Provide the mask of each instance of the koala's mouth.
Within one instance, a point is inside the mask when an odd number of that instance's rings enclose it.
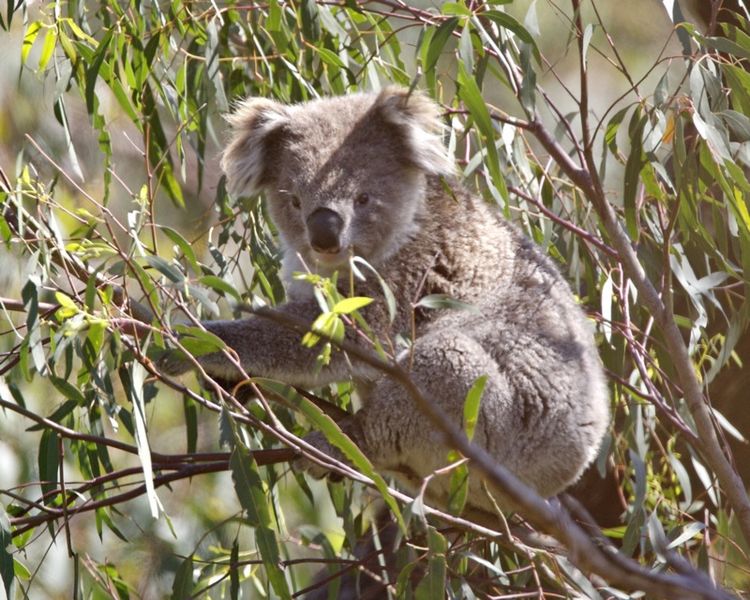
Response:
[[[320,252],[315,250],[311,250],[311,255],[315,262],[328,268],[338,267],[348,263],[351,253],[351,248],[346,247],[334,252]]]

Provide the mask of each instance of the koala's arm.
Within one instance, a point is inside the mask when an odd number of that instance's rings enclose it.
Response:
[[[316,360],[322,349],[320,344],[310,348],[303,346],[302,337],[311,327],[314,320],[321,312],[319,306],[313,301],[289,302],[270,311],[271,316],[254,316],[246,319],[209,321],[201,323],[207,330],[222,339],[237,355],[244,371],[249,375],[279,379],[289,384],[307,387],[314,387],[346,379],[352,375],[366,378],[371,370],[365,365],[349,359],[343,352],[333,349],[329,364],[320,369]],[[209,375],[231,381],[238,381],[243,376],[222,351],[198,357],[198,362]],[[186,371],[189,367],[186,360],[164,364],[164,370],[174,374]],[[357,337],[348,330],[346,338],[353,342]]]

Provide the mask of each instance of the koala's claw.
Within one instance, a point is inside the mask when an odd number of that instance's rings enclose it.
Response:
[[[340,450],[329,443],[324,434],[318,431],[314,431],[303,438],[307,443],[336,461],[349,464],[348,460]],[[302,455],[294,461],[292,465],[295,470],[301,470],[305,471],[318,480],[325,477],[335,481],[341,478],[338,473],[335,473]],[[364,439],[359,421],[353,416],[349,416],[338,422],[339,427],[350,439],[362,449]]]
[[[316,431],[305,436],[304,440],[309,444],[321,452],[334,459],[343,462],[345,459],[340,451],[329,443],[324,434]],[[316,479],[321,479],[332,474],[329,469],[313,461],[303,455],[293,461],[292,466],[294,470],[306,472]]]
[[[179,376],[191,370],[192,366],[185,356],[184,353],[176,349],[167,349],[156,358],[155,363],[158,371],[169,376]]]

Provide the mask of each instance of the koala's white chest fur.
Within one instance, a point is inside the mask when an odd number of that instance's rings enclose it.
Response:
[[[293,281],[291,273],[309,268],[326,274],[346,267],[350,255],[360,256],[374,266],[397,298],[398,315],[390,320],[379,281],[368,272],[368,281],[358,283],[356,293],[376,299],[362,313],[375,334],[384,338],[416,332],[411,351],[402,358],[422,392],[460,423],[466,393],[479,377],[487,376],[474,440],[544,496],[554,494],[573,482],[595,456],[609,421],[607,389],[589,326],[566,283],[550,260],[491,208],[465,191],[453,178],[453,163],[442,142],[438,106],[421,94],[391,87],[378,94],[361,94],[288,106],[261,99],[248,99],[230,119],[234,135],[221,161],[233,194],[265,193],[268,210],[281,235],[285,254],[282,275],[288,284],[288,302],[278,309],[311,322],[320,312],[307,284]],[[338,352],[321,372],[314,371],[317,350],[301,347],[299,335],[267,320],[213,321],[205,325],[236,350],[247,372],[309,387],[352,377],[373,379],[362,409],[343,426],[378,468],[392,472],[413,485],[446,463],[447,452],[401,386]],[[421,296],[440,293],[473,305],[474,310],[432,310],[414,307]],[[493,504],[475,477],[469,497],[472,507],[490,511]],[[207,372],[238,376],[217,354],[200,358]],[[450,478],[437,477],[427,489],[434,499],[445,500]],[[320,435],[312,438],[319,447],[335,454]],[[503,505],[501,490],[489,491]]]

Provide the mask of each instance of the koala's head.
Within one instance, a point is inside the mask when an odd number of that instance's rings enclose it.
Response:
[[[298,253],[308,266],[329,272],[346,264],[350,254],[358,255],[376,265],[397,251],[419,227],[420,216],[424,209],[426,175],[452,175],[454,166],[441,137],[442,126],[437,105],[420,93],[391,87],[378,94],[360,94],[316,100],[296,105],[287,105],[259,98],[247,99],[229,118],[233,136],[221,159],[229,192],[234,195],[253,195],[264,190],[270,215],[277,227],[287,252]]]

